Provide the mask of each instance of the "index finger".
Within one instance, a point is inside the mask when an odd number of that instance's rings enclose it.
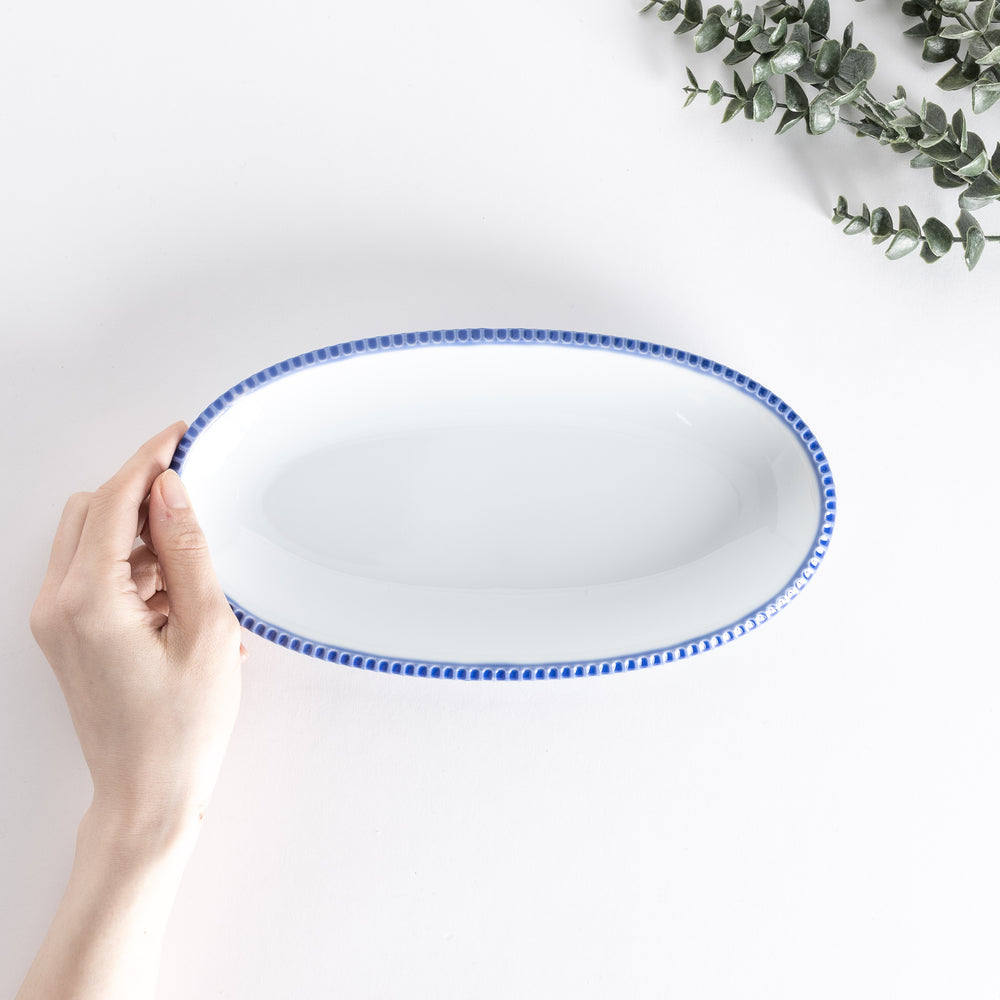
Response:
[[[176,447],[188,427],[183,421],[178,421],[146,442],[111,479],[98,489],[93,496],[80,539],[77,556],[92,562],[105,563],[127,560],[131,554],[138,529],[139,508],[148,494],[155,478],[169,466]]]

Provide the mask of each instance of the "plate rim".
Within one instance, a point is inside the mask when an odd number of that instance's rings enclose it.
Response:
[[[459,680],[535,680],[593,676],[627,672],[684,659],[726,645],[770,620],[797,596],[814,575],[827,552],[836,517],[836,489],[827,456],[809,426],[781,397],[737,370],[699,354],[636,338],[582,332],[517,327],[513,328],[462,328],[420,331],[361,338],[308,351],[266,367],[237,383],[206,406],[191,424],[177,446],[170,467],[181,475],[191,446],[212,423],[242,397],[280,379],[309,368],[375,353],[440,346],[496,344],[521,345],[535,344],[626,353],[673,364],[730,383],[782,417],[797,436],[801,447],[810,456],[820,493],[819,524],[810,553],[788,582],[751,614],[712,631],[672,645],[607,658],[531,663],[480,662],[472,663],[386,657],[306,637],[259,616],[226,594],[227,600],[242,627],[272,643],[316,659],[380,673]]]

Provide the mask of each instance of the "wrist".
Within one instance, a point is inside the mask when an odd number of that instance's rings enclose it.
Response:
[[[201,811],[181,810],[168,812],[124,807],[118,804],[104,803],[96,797],[80,822],[77,838],[78,849],[105,855],[125,872],[165,866],[184,866],[193,851],[200,829]]]

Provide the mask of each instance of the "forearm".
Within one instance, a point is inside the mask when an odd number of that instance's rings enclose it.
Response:
[[[161,824],[125,825],[110,820],[90,809],[80,824],[71,876],[53,922],[15,1000],[151,1000],[155,997],[160,955],[167,922],[183,872],[197,836],[197,830],[166,831]]]

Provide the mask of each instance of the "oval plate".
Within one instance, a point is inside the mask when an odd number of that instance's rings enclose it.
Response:
[[[172,466],[183,476],[209,542],[220,581],[242,626],[279,645],[324,660],[386,673],[464,679],[537,679],[617,673],[687,657],[727,643],[762,624],[794,598],[816,570],[827,548],[835,517],[835,490],[826,457],[806,423],[777,396],[739,372],[694,354],[638,340],[564,331],[468,329],[400,334],[354,341],[298,355],[251,376],[220,396],[198,416],[179,445]]]

